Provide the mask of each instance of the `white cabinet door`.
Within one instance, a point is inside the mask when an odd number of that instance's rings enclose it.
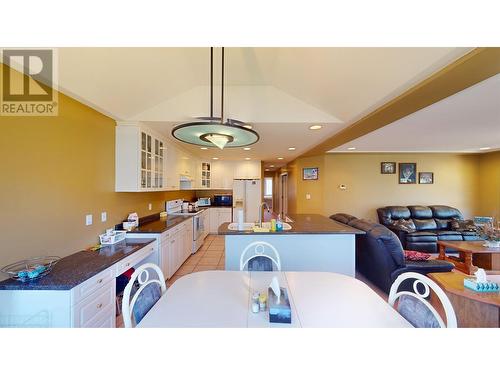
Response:
[[[218,215],[218,227],[223,223],[228,222],[232,222],[231,208],[221,208]]]
[[[170,237],[168,233],[169,232],[162,234],[160,241],[160,249],[159,247],[161,263],[160,266],[165,278],[169,278],[170,277],[169,272],[170,274],[170,252],[171,248],[170,243]]]
[[[246,161],[244,162],[237,162],[235,166],[235,170],[234,177],[236,179],[261,179],[261,165],[260,161]]]
[[[209,209],[209,223],[210,221],[209,232],[212,233],[217,233],[218,227],[218,215],[219,213],[218,208],[214,207],[213,207]]]
[[[166,171],[167,179],[166,184],[167,190],[179,190],[179,184],[178,161],[179,156],[175,147],[169,146],[167,149],[167,167]]]

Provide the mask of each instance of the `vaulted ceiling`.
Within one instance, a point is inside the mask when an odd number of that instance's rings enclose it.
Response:
[[[468,52],[471,48],[226,48],[225,89],[225,115],[250,123],[261,134],[261,139],[250,151],[236,150],[201,150],[194,146],[184,146],[199,156],[217,156],[229,159],[249,157],[280,165],[289,161],[349,125]],[[63,92],[118,120],[143,121],[170,137],[171,126],[198,116],[207,116],[209,112],[209,48],[59,48],[59,88]],[[220,83],[220,49],[215,49],[214,83]],[[220,86],[216,85],[214,93],[215,114],[219,114],[219,98]],[[324,127],[318,131],[307,130],[311,124],[319,124]],[[295,147],[295,151],[289,151],[288,147]]]

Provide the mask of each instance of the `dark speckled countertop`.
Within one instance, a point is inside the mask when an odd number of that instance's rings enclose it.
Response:
[[[63,258],[57,263],[49,274],[37,280],[30,282],[21,282],[10,279],[0,282],[0,290],[67,290],[71,289],[137,251],[154,241],[154,239],[145,238],[143,239],[127,239],[114,245],[106,246],[97,251],[81,251]]]
[[[218,234],[223,235],[279,235],[314,234],[364,234],[365,232],[332,220],[324,216],[317,214],[296,214],[287,216],[294,221],[289,223],[292,227],[289,231],[271,232],[254,232],[250,230],[242,231],[234,231],[228,229],[228,223],[221,224],[218,230]]]

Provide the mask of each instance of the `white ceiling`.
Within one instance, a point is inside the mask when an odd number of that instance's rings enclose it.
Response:
[[[500,74],[488,79],[403,118],[375,131],[334,149],[333,152],[346,152],[348,147],[356,147],[355,151],[349,152],[459,152],[486,152],[500,148]],[[479,150],[488,146],[489,150]]]
[[[226,82],[225,113],[229,116],[252,124],[262,138],[248,153],[242,150],[208,150],[204,152],[197,147],[184,145],[188,149],[202,156],[238,159],[247,156],[278,165],[284,164],[365,115],[468,52],[471,48],[226,48]],[[145,121],[171,138],[170,131],[172,126],[199,116],[207,116],[209,111],[209,48],[59,48],[59,85],[61,91],[118,120]],[[220,79],[219,57],[220,49],[215,49],[214,81],[218,83]],[[215,115],[219,114],[219,87],[215,88]],[[314,132],[307,129],[312,123],[325,126],[320,131]],[[274,162],[281,156],[286,158],[278,164]],[[288,147],[297,147],[295,152],[288,151]]]

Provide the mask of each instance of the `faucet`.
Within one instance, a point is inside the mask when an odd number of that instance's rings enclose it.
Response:
[[[266,208],[268,213],[269,211],[270,213],[270,209],[267,203],[266,202],[262,202],[259,206],[259,227],[262,227],[262,223],[263,211],[264,205]]]

